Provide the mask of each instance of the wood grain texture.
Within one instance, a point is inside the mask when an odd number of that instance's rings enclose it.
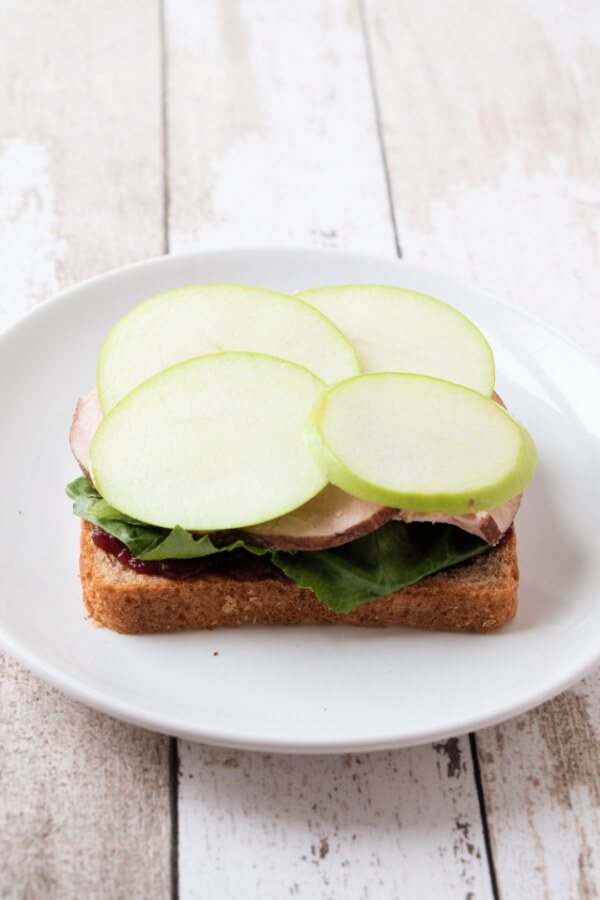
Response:
[[[472,800],[472,779],[468,743],[454,739],[440,744],[401,751],[331,757],[294,757],[212,749],[180,742],[182,777],[180,799],[181,896],[186,898],[223,897],[263,898],[269,900],[286,896],[371,898],[407,897],[424,900],[441,895],[445,898],[492,897]]]
[[[0,861],[0,896],[8,898],[139,898],[168,896],[170,887],[167,739],[121,723],[62,696],[3,655],[0,659],[0,704],[3,719],[0,728]]]
[[[366,4],[385,142],[402,249],[407,260],[440,267],[513,300],[552,323],[598,355],[600,260],[600,189],[596,143],[590,136],[598,127],[586,112],[598,101],[598,55],[591,3],[573,2],[462,0],[454,5],[435,0],[416,4],[391,0],[369,0]],[[585,62],[585,73],[575,82],[574,69],[552,36],[569,36],[563,21],[578,21],[586,8],[590,27],[580,22],[577,52]]]
[[[499,4],[489,0],[464,0],[450,5],[437,0],[420,3],[367,0],[366,9],[395,209],[406,259],[443,267],[508,297],[556,325],[597,356],[600,348],[600,199],[597,110],[600,70],[598,6],[585,0],[521,0]],[[567,693],[526,716],[478,734],[481,773],[501,897],[597,897],[600,893],[600,825],[598,803],[600,722],[597,715],[600,676],[595,674]],[[398,83],[403,85],[403,103],[398,103]]]
[[[300,4],[276,4],[270,0],[196,4],[182,0],[166,0],[168,88],[169,242],[173,251],[266,243],[339,247],[394,254],[395,243],[358,5],[350,0],[313,0]],[[492,896],[468,742],[463,738],[415,750],[355,757],[290,757],[226,751],[180,742],[181,770],[179,804],[181,897],[232,896],[271,898],[284,896],[431,897],[442,884],[445,897]]]
[[[51,294],[96,273],[163,252],[162,203],[163,182],[161,116],[160,3],[143,0],[90,4],[82,0],[58,0],[50,5],[40,0],[20,0],[0,6],[0,33],[3,39],[0,60],[0,263],[3,287],[0,305],[4,323]]]
[[[167,51],[167,104],[170,214],[169,241],[172,253],[232,246],[293,245],[354,249],[384,253],[394,251],[384,172],[382,168],[362,34],[356,3],[324,0],[283,4],[267,0],[234,2],[179,0],[165,0]]]
[[[527,884],[529,895],[542,898],[598,898],[600,892],[600,677],[588,677],[574,688],[531,712],[494,729],[488,729],[478,734],[478,745],[486,792],[487,807],[502,897],[513,897],[517,885]]]
[[[51,293],[97,272],[163,252],[162,153],[160,86],[160,36],[158,4],[137,0],[89,5],[81,0],[60,0],[51,4],[36,0],[0,4],[0,275],[0,327]],[[5,657],[0,657],[0,896],[10,898],[168,897],[170,886],[170,822],[168,772],[168,739],[120,723],[65,698]]]

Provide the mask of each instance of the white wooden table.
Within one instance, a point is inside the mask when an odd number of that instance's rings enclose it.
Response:
[[[441,267],[541,315],[597,356],[600,346],[600,6],[595,0],[95,0],[0,0],[0,326],[50,295],[96,273],[159,254],[248,245],[300,245],[376,252]],[[327,757],[285,757],[192,745],[125,725],[62,696],[5,657],[0,657],[0,896],[10,898],[346,898],[592,898],[600,895],[600,672],[529,714],[473,735],[402,751]]]

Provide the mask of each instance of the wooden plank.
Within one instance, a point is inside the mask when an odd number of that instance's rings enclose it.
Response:
[[[545,39],[555,55],[567,69],[572,82],[575,99],[589,139],[593,146],[596,159],[600,159],[600,71],[598,61],[598,49],[600,45],[600,20],[596,0],[577,0],[570,2],[563,0],[519,0],[518,7],[531,15],[537,28],[541,28]]]
[[[281,6],[271,0],[228,2],[209,0],[200,5],[181,0],[166,0],[168,79],[167,97],[170,217],[169,238],[171,252],[237,246],[298,245],[392,253],[395,247],[389,221],[386,185],[381,165],[360,23],[355,3],[319,0]]]
[[[178,251],[251,243],[292,244],[352,248],[392,254],[395,246],[358,6],[348,0],[308,0],[300,5],[258,2],[190,4],[182,0],[166,0],[168,82],[170,247]],[[435,747],[356,757],[290,757],[221,750],[180,742],[181,773],[179,803],[180,853],[181,898],[214,896],[279,897],[288,893],[306,896],[432,897],[443,884],[445,897],[491,896],[491,890],[468,742],[464,738]]]
[[[600,892],[600,679],[597,674],[579,683],[576,687],[530,713],[477,735],[480,761],[485,786],[488,815],[503,896],[510,897],[516,885],[526,884],[531,896],[543,898],[597,898]]]
[[[119,722],[76,703],[43,684],[3,654],[0,658],[0,705],[3,713],[0,728],[1,769],[0,774],[0,888],[4,897],[92,898],[167,897],[170,889],[170,833],[168,756],[168,739]]]
[[[486,0],[460,0],[456,3],[367,0],[367,16],[395,209],[405,258],[445,268],[508,297],[550,321],[597,355],[600,342],[600,197],[597,123],[589,116],[597,108],[600,67],[597,3],[529,0],[499,4]],[[600,824],[598,806],[600,720],[597,714],[600,679],[597,673],[555,701],[524,717],[478,734],[481,773],[501,897],[532,896],[553,898],[598,896],[600,892]],[[398,103],[398,85],[402,85],[402,102]]]
[[[443,897],[491,896],[472,785],[472,776],[468,743],[454,739],[442,744],[392,752],[338,756],[284,756],[212,749],[180,742],[182,780],[180,797],[181,897],[243,896],[250,898],[278,898],[283,896],[380,898],[403,897],[430,899],[443,888]]]
[[[433,0],[417,4],[387,0],[369,0],[367,7],[383,127],[401,243],[406,260],[438,266],[515,301],[555,325],[597,354],[600,325],[600,305],[590,300],[597,295],[600,272],[598,249],[600,234],[598,164],[587,121],[567,61],[549,40],[545,29],[526,7],[514,2],[498,4],[491,0],[461,0],[456,5]],[[550,22],[558,5],[541,2],[536,5]],[[559,5],[564,15],[581,4],[565,2]],[[593,57],[594,44],[586,45],[588,64]],[[591,84],[598,84],[596,52],[596,72]]]
[[[2,212],[0,250],[3,322],[60,289],[97,273],[162,252],[162,142],[159,2],[130,0],[117,4],[88,4],[80,0],[60,0],[50,6],[42,0],[21,0],[0,6],[0,26],[4,48],[0,58],[0,174]]]
[[[23,0],[0,5],[0,31],[3,48],[0,58],[0,327],[59,288],[106,269],[162,252],[163,245],[159,3],[129,0],[116,4],[88,4],[75,0]],[[167,738],[127,726],[63,697],[5,657],[0,657],[0,895],[8,897],[165,897],[170,891],[170,823]]]

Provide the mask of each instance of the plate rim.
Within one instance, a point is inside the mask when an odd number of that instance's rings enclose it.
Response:
[[[595,357],[590,351],[544,318],[495,292],[472,284],[444,268],[406,261],[403,257],[379,254],[356,252],[343,249],[327,249],[296,245],[292,246],[246,245],[236,247],[181,253],[167,253],[150,257],[98,273],[51,295],[20,314],[0,331],[0,341],[52,307],[68,300],[71,294],[90,287],[99,282],[154,265],[174,265],[176,261],[182,261],[235,254],[287,254],[300,256],[306,254],[323,257],[344,256],[375,264],[396,265],[423,275],[431,275],[449,282],[456,287],[485,296],[544,328],[579,352],[589,363],[600,370],[600,359]]]
[[[308,739],[289,741],[277,739],[264,740],[235,736],[231,731],[214,729],[189,731],[168,716],[158,716],[136,710],[131,704],[105,696],[108,692],[85,686],[63,674],[59,669],[39,661],[20,642],[7,640],[0,623],[0,648],[29,671],[67,696],[89,707],[132,725],[180,739],[219,747],[269,753],[296,755],[377,752],[411,747],[458,737],[503,723],[526,713],[570,688],[596,668],[599,660],[594,659],[547,690],[542,690],[512,707],[510,712],[496,711],[485,717],[463,718],[460,725],[443,729],[432,727],[415,732],[408,736],[356,739],[331,739],[326,742]]]

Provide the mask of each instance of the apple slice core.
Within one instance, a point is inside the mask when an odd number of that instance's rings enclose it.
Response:
[[[303,437],[306,418],[325,384],[307,370],[295,364],[264,355],[248,353],[225,353],[188,360],[156,375],[130,393],[102,420],[92,441],[90,452],[91,473],[95,486],[110,505],[146,523],[169,528],[180,526],[189,530],[206,531],[240,528],[282,515],[304,504],[325,486],[327,479],[310,454]]]
[[[331,388],[319,398],[307,422],[307,441],[316,459],[323,467],[330,481],[349,493],[370,501],[419,512],[435,512],[462,515],[496,507],[520,493],[531,479],[535,468],[536,450],[530,435],[512,416],[493,401],[476,392],[449,382],[420,375],[380,373],[356,377]]]
[[[238,351],[258,352],[291,361],[303,366],[330,384],[360,373],[356,351],[335,325],[316,309],[300,299],[259,288],[227,284],[206,284],[176,289],[152,297],[134,308],[112,328],[101,347],[97,372],[98,391],[103,412],[107,413],[131,390],[158,372],[185,360],[219,352]]]
[[[493,354],[484,336],[468,318],[448,304],[423,294],[403,288],[377,285],[347,285],[309,290],[296,295],[317,308],[337,325],[356,349],[363,373],[380,372],[398,372],[422,374],[454,382],[490,396],[494,387],[495,373]]]
[[[302,506],[283,516],[245,529],[245,533],[256,539],[261,545],[282,550],[300,550],[323,549],[341,545],[376,530],[395,516],[397,510],[351,496],[330,483],[318,494]]]

